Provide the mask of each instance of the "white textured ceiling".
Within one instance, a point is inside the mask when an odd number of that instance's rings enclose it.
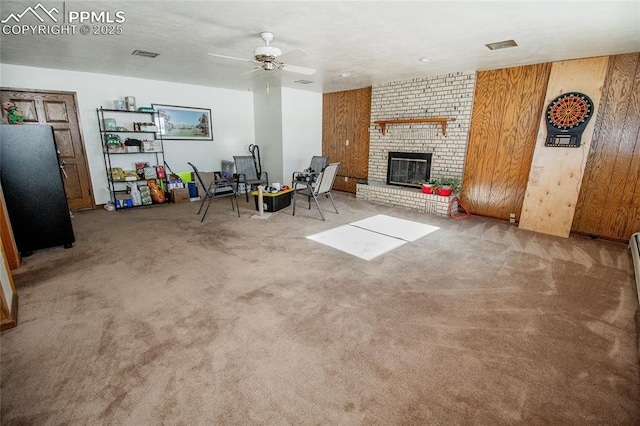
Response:
[[[374,84],[453,72],[483,70],[570,59],[640,51],[640,1],[584,1],[471,1],[365,2],[247,1],[41,1],[45,7],[57,6],[61,11],[109,11],[113,16],[117,10],[125,12],[121,35],[0,35],[0,59],[2,63],[102,73],[243,90],[259,90],[268,84],[326,93],[365,87]],[[263,44],[259,35],[263,30],[275,33],[273,44],[285,52],[295,49],[304,49],[310,56],[290,63],[319,70],[311,77],[279,70],[255,72],[245,76],[240,75],[254,67],[251,63],[211,57],[208,52],[251,59],[254,48]],[[0,18],[5,19],[12,13],[20,13],[39,1],[2,1],[0,5]],[[514,38],[519,47],[495,51],[487,50],[485,44]],[[160,53],[156,59],[131,56],[134,49]],[[26,14],[20,23],[39,24],[32,15]],[[303,85],[293,82],[300,79],[313,80],[313,84]],[[418,62],[423,56],[432,59],[426,63]]]

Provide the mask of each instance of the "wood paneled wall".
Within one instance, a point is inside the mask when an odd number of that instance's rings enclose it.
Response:
[[[628,241],[632,233],[640,231],[640,53],[610,56],[600,108],[596,116],[596,123],[572,226],[572,231],[603,237]]]
[[[472,117],[461,198],[472,213],[505,220],[514,212],[519,222],[528,181],[542,113],[546,106],[545,99],[552,63],[479,72],[477,75]],[[596,115],[594,132],[570,231],[619,240],[628,240],[632,233],[640,231],[640,53],[610,56],[601,102]],[[323,154],[329,156],[331,161],[344,162],[334,188],[354,192],[357,179],[367,179],[371,93],[369,89],[325,94],[323,100]]]
[[[513,212],[519,220],[531,163],[535,146],[538,127],[551,66],[549,63],[480,72],[477,74],[471,125],[465,166],[461,199],[465,205],[474,214],[507,220]]]
[[[538,134],[519,224],[520,228],[566,238],[569,236],[577,202],[595,125],[595,120],[590,120],[582,132],[581,145],[574,148],[545,146],[547,131],[546,109],[540,113]],[[601,96],[608,66],[608,56],[557,62],[553,63],[545,96],[545,106],[561,95],[570,91],[574,91],[586,94],[593,102],[594,113],[599,110]]]
[[[338,161],[344,164],[340,167],[333,189],[356,193],[356,184],[367,179],[368,175],[369,140],[369,130],[371,110],[371,87],[361,89],[323,94],[323,143],[322,154],[329,156],[330,163]]]

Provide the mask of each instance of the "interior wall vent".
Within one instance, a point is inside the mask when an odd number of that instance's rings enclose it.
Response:
[[[132,55],[136,56],[140,56],[152,58],[157,58],[155,57],[159,56],[159,53],[150,52],[148,51],[138,50],[134,50],[132,53]]]
[[[496,50],[519,46],[518,45],[514,40],[506,40],[504,41],[497,42],[486,44],[485,46],[491,50]]]

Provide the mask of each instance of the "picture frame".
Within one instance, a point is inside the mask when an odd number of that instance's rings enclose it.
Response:
[[[152,103],[153,110],[158,112],[156,118],[158,129],[158,133],[162,136],[163,140],[192,140],[213,141],[212,113],[210,109],[193,107],[186,107]]]
[[[221,160],[221,169],[222,177],[226,179],[230,179],[233,177],[234,173],[235,162],[233,161]]]

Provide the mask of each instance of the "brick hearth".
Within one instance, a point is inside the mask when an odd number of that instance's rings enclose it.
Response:
[[[448,216],[448,207],[451,197],[446,197],[430,194],[425,194],[419,189],[407,188],[382,184],[371,183],[369,184],[358,184],[356,195],[357,199],[363,200],[375,203],[392,205],[442,216]],[[452,207],[457,211],[457,203]]]

